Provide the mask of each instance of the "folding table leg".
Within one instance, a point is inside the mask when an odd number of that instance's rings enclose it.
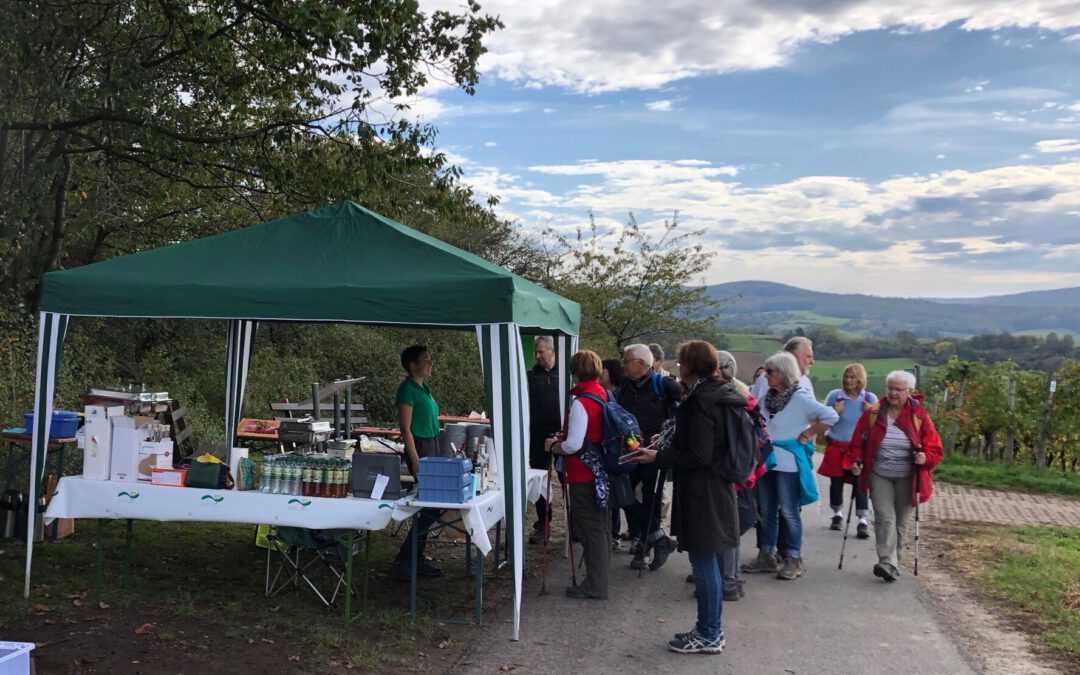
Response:
[[[124,581],[124,587],[126,591],[130,586],[132,558],[133,519],[128,519],[126,526],[125,560]]]
[[[420,510],[412,517],[411,532],[411,563],[410,568],[411,580],[410,603],[410,615],[415,620],[416,612],[417,597],[418,539],[417,530]]]
[[[66,444],[60,444],[59,449],[57,473],[57,482],[63,477],[65,458]],[[60,519],[56,518],[51,527],[50,539],[56,541],[58,537],[58,528]],[[46,498],[51,500],[51,495]]]
[[[355,531],[351,531],[347,540],[346,567],[346,571],[344,611],[344,624],[347,627],[351,620],[351,604],[353,584],[353,554],[355,538]]]
[[[496,523],[495,532],[495,545],[494,550],[495,554],[494,563],[494,572],[497,573],[500,567],[500,563],[499,559],[500,555],[501,539],[501,526],[502,520]]]
[[[370,570],[370,555],[372,535],[372,531],[368,530],[365,533],[364,577],[363,580],[363,590],[361,606],[365,612],[367,609],[368,593]]]
[[[471,573],[471,558],[472,544],[471,537],[467,532],[465,535],[465,553],[464,557],[465,561],[465,573],[466,577]]]
[[[482,620],[482,587],[484,571],[484,557],[479,551],[477,552],[476,571],[475,606],[474,616],[476,625],[480,625]]]
[[[97,550],[95,572],[95,594],[98,599],[101,599],[102,595],[103,554],[102,538],[101,536],[103,519],[98,519],[97,521],[95,546]]]

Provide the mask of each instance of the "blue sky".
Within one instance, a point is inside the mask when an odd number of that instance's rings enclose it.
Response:
[[[438,148],[448,154],[479,193],[501,196],[499,212],[529,232],[548,226],[572,231],[594,213],[602,227],[619,228],[629,212],[653,228],[678,209],[683,228],[703,231],[702,240],[715,257],[705,282],[765,279],[821,290],[866,292],[891,295],[968,296],[1080,285],[1080,7],[1066,2],[950,2],[945,9],[925,0],[781,0],[715,3],[671,1],[667,7],[634,0],[538,0],[534,3],[482,2],[484,11],[500,14],[507,27],[489,40],[481,84],[472,98],[436,81],[412,102],[412,115],[439,127]]]

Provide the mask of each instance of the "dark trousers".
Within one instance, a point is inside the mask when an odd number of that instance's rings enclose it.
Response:
[[[830,480],[830,506],[834,509],[840,509],[844,504],[844,500],[843,495],[845,482],[843,477],[832,477]],[[860,517],[866,517],[869,513],[868,495],[860,492],[855,485],[851,485],[854,492],[856,513]]]
[[[417,551],[418,561],[423,561],[429,530],[438,520],[442,512],[437,509],[422,509],[412,527],[417,528]],[[438,438],[415,438],[416,449],[419,457],[438,456]],[[394,564],[409,565],[411,561],[412,529],[411,527],[395,559]]]
[[[631,485],[636,489],[640,484],[642,499],[626,509],[628,520],[628,528],[632,537],[643,541],[647,541],[648,536],[659,529],[661,500],[657,498],[657,484],[659,469],[654,464],[640,465],[630,473]]]
[[[595,482],[591,481],[586,483],[572,483],[567,485],[573,533],[583,545],[583,554],[586,570],[586,578],[580,586],[591,596],[606,599],[608,594],[611,547],[610,538],[610,519],[608,510],[601,510],[598,506],[595,493]]]
[[[546,435],[530,438],[529,468],[549,471],[552,455],[544,450],[544,442]],[[542,495],[535,503],[535,509],[537,518],[533,526],[536,531],[543,532],[545,525],[545,518],[549,523],[552,515],[548,510],[549,506],[546,496]]]

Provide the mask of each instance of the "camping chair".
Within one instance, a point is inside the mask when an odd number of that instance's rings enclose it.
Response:
[[[301,579],[327,607],[331,606],[345,585],[344,566],[350,555],[354,556],[363,549],[364,538],[358,538],[350,551],[345,539],[352,531],[347,529],[317,530],[293,527],[272,528],[267,537],[268,542],[265,592],[267,597],[272,597],[288,586],[299,588]],[[277,568],[270,577],[276,556]],[[354,598],[357,592],[353,589]]]

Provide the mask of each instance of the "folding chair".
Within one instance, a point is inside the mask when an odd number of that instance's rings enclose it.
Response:
[[[363,550],[364,538],[358,537],[350,552],[346,539],[351,530],[315,530],[292,527],[278,527],[271,530],[267,537],[268,541],[265,594],[270,598],[289,586],[298,588],[302,580],[327,607],[331,606],[345,585],[344,566],[348,559]],[[270,578],[276,555],[277,567]],[[358,595],[354,587],[353,596]],[[330,577],[324,580],[320,577]]]

